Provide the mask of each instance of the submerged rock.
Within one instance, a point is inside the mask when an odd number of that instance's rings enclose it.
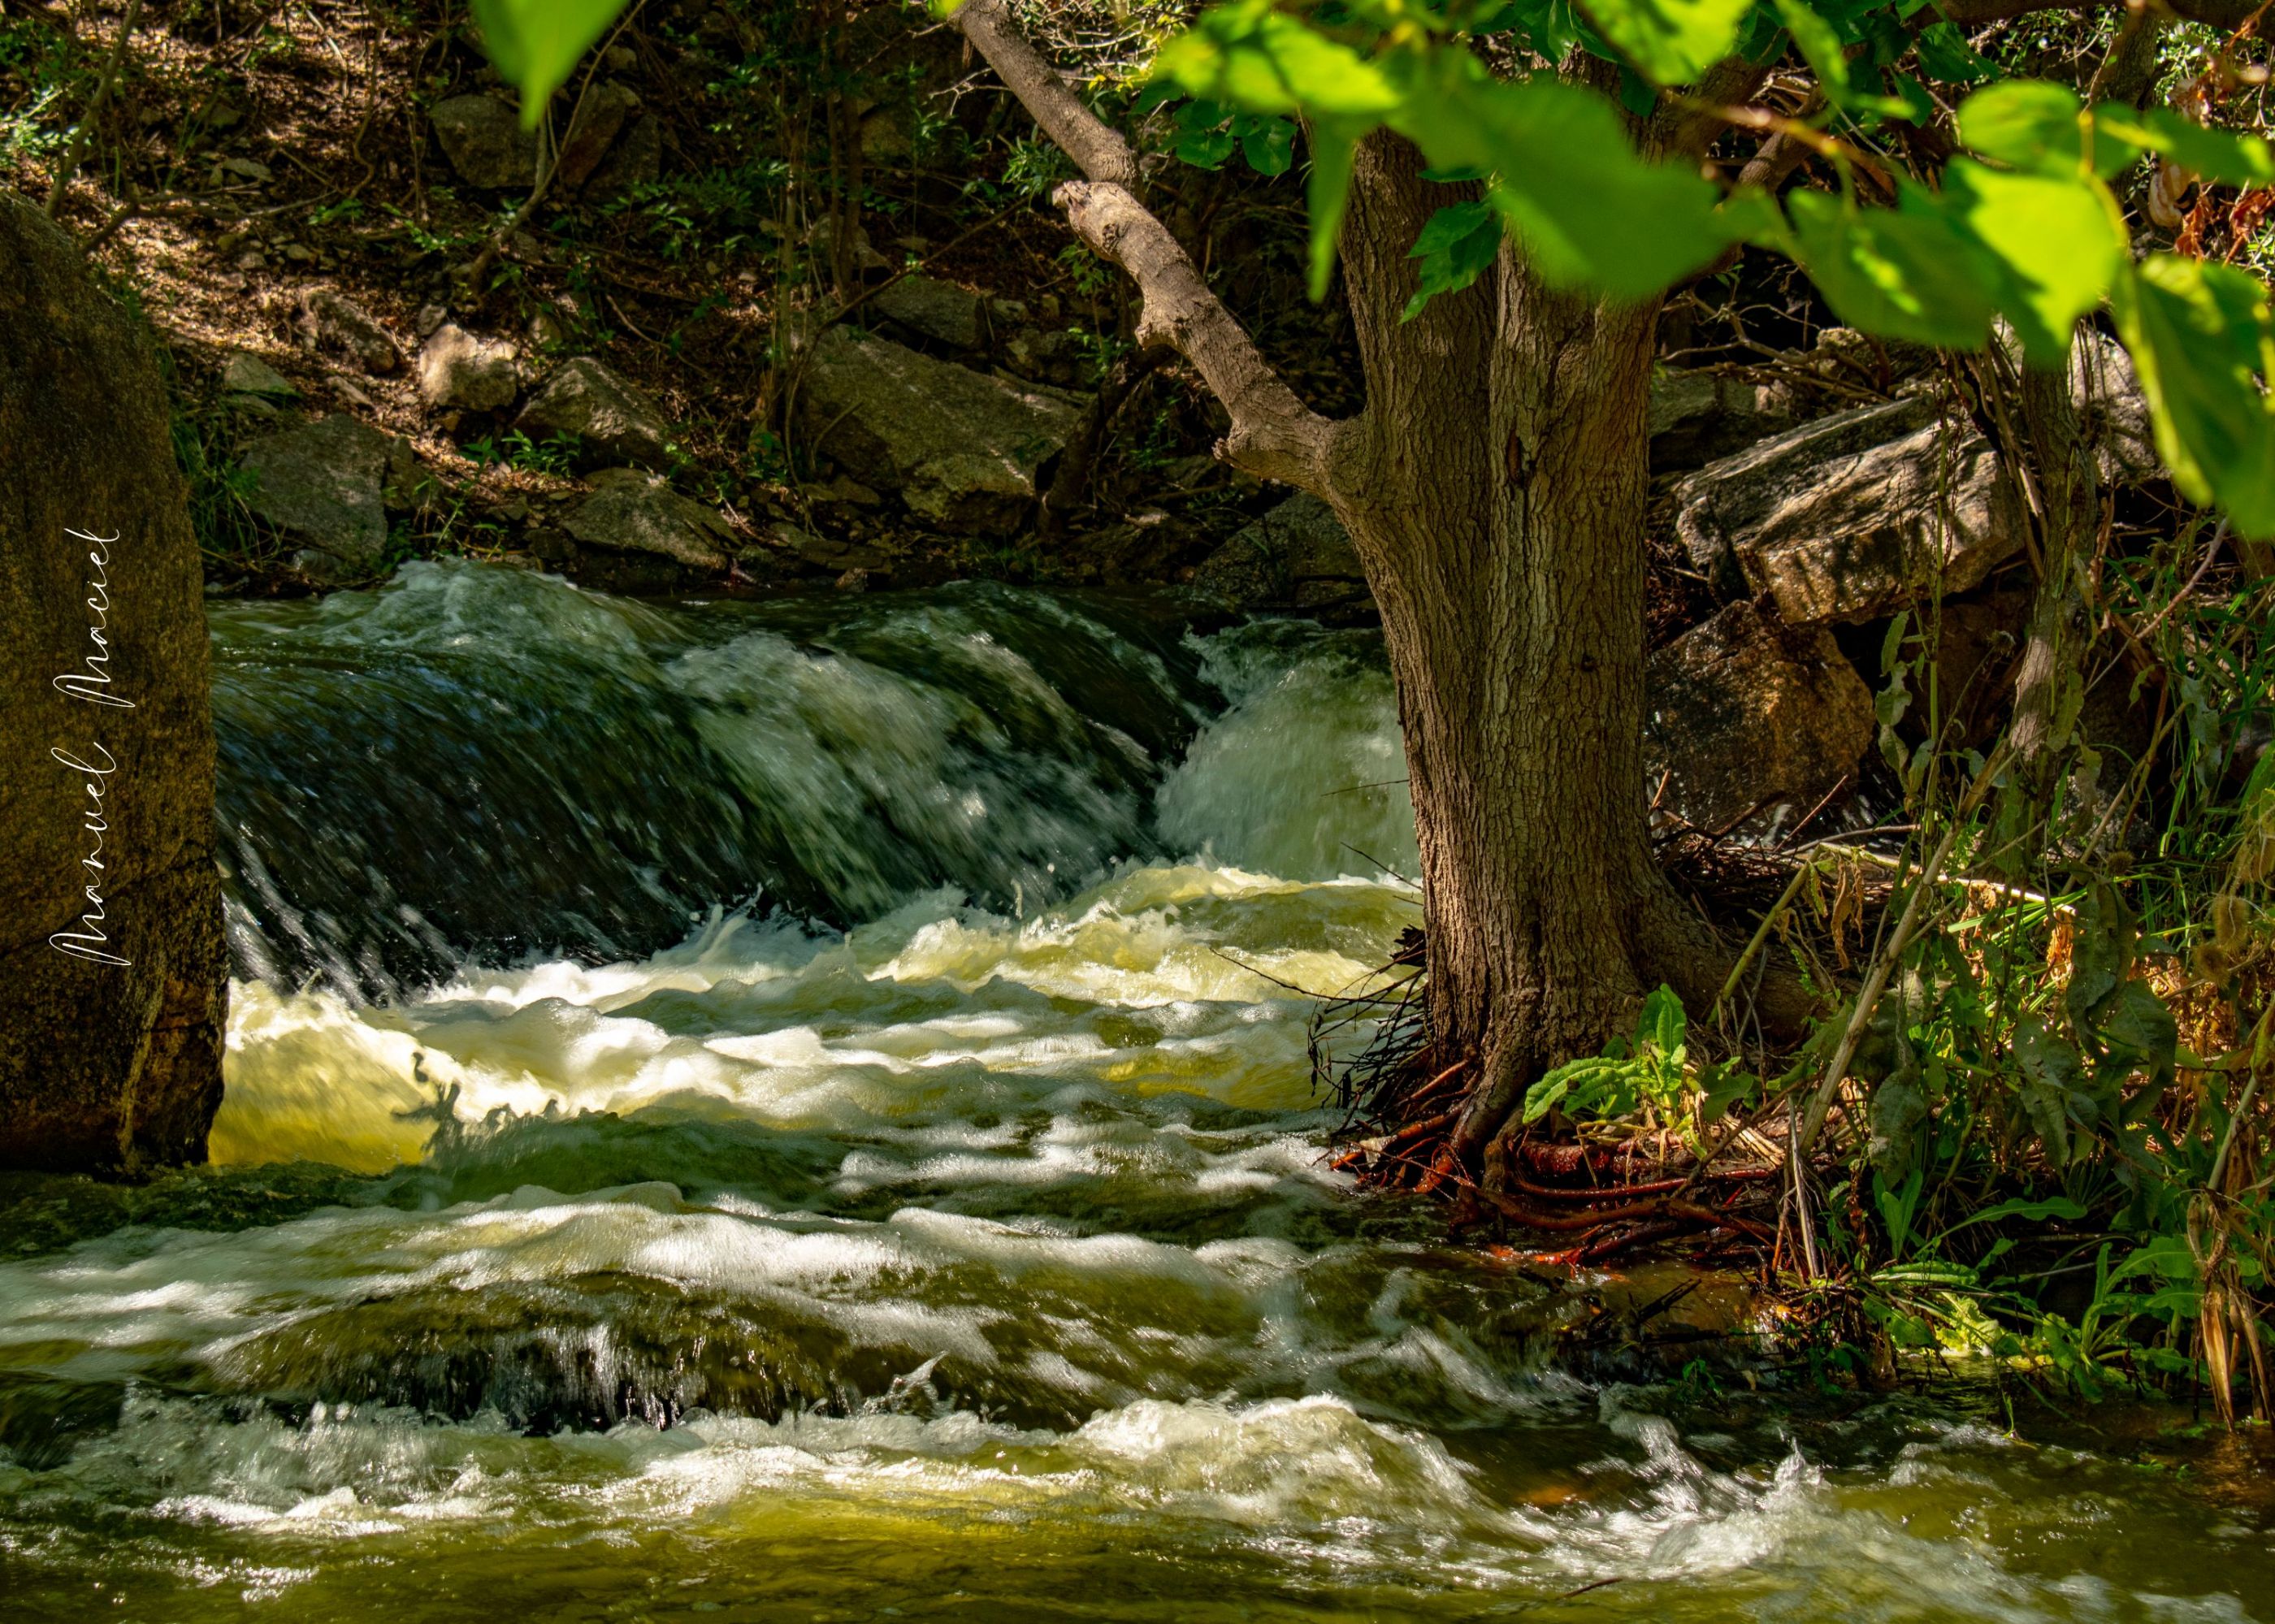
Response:
[[[552,374],[517,418],[515,427],[538,441],[555,435],[572,435],[578,444],[580,459],[588,466],[630,463],[661,468],[668,460],[671,426],[659,406],[618,374],[593,358],[580,357],[566,361]]]
[[[31,207],[0,197],[0,480],[10,537],[0,555],[0,1167],[134,1173],[156,1165],[201,1160],[220,1094],[227,968],[215,850],[215,749],[200,565],[158,366],[136,323],[91,283],[76,245]],[[107,608],[89,610],[90,580],[101,578]]]
[[[834,329],[815,344],[805,374],[799,404],[816,446],[865,484],[897,493],[912,513],[943,530],[1009,534],[1025,520],[1038,495],[1038,472],[1062,450],[1083,412],[1079,398],[1032,388],[919,354],[895,343]]]
[[[1659,805],[1701,828],[1715,833],[1784,806],[1803,816],[1852,772],[1873,737],[1875,721],[1871,693],[1824,627],[1791,627],[1750,601],[1724,608],[1652,656],[1647,668],[1646,757],[1650,782],[1655,793],[1663,774],[1668,779]]]
[[[338,583],[366,578],[376,571],[388,540],[387,508],[406,502],[417,468],[408,443],[345,414],[335,414],[261,440],[245,449],[239,465],[256,478],[248,501],[253,510],[303,547],[294,558],[294,566],[321,583]]]

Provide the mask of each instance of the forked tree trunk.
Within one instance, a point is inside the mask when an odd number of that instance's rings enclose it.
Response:
[[[1619,306],[1543,288],[1511,246],[1479,283],[1402,319],[1417,276],[1409,251],[1432,213],[1461,193],[1422,179],[1419,155],[1401,139],[1379,132],[1360,144],[1342,240],[1345,276],[1366,374],[1367,407],[1358,418],[1334,423],[1308,410],[1272,371],[1168,231],[1136,199],[1137,158],[1017,33],[1001,0],[965,0],[956,25],[1089,178],[1055,194],[1083,239],[1131,276],[1145,296],[1138,341],[1175,348],[1193,364],[1232,418],[1218,455],[1252,473],[1310,489],[1331,503],[1353,536],[1380,610],[1401,710],[1424,873],[1433,1044],[1440,1058],[1470,1062],[1470,1091],[1449,1145],[1458,1160],[1472,1159],[1542,1069],[1599,1048],[1630,1021],[1638,994],[1662,979],[1703,1011],[1729,961],[1704,924],[1678,903],[1650,851],[1642,761],[1647,398],[1657,303]],[[1764,1024],[1795,1028],[1805,1008],[1797,982],[1778,977],[1764,990]]]

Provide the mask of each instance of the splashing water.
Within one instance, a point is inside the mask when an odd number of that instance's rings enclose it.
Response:
[[[224,831],[238,964],[216,1165],[131,1192],[57,1179],[0,1185],[15,1222],[0,1254],[0,1618],[1712,1618],[2226,1620],[2275,1617],[2275,1520],[2218,1443],[2022,1444],[1970,1389],[1929,1401],[1818,1394],[1711,1359],[1671,1385],[1621,1386],[1603,1326],[1624,1303],[1743,1295],[1670,1267],[1562,1286],[1444,1244],[1430,1214],[1357,1194],[1325,1165],[1299,995],[1362,983],[1414,910],[1411,841],[1389,684],[1364,637],[1267,624],[1189,639],[1162,611],[994,590],[753,608],[639,608],[506,570],[419,564],[380,593],[215,612]]]

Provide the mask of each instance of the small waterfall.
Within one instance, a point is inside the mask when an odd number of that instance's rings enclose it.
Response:
[[[846,925],[944,886],[1001,910],[1044,902],[1096,875],[1108,860],[1156,850],[1150,791],[1213,699],[1175,617],[979,585],[926,594],[663,608],[612,600],[543,576],[461,562],[407,564],[385,587],[304,604],[220,607],[213,613],[223,858],[239,973],[292,984],[314,978],[357,996],[393,993],[440,980],[469,958],[496,963],[541,952],[591,961],[642,956],[681,939],[713,906],[760,906]]]

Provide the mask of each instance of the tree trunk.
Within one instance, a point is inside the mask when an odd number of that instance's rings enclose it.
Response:
[[[1643,758],[1647,407],[1657,303],[1621,306],[1544,288],[1509,251],[1478,285],[1400,320],[1414,276],[1405,253],[1432,210],[1459,194],[1422,182],[1412,149],[1386,136],[1362,148],[1343,247],[1368,383],[1369,410],[1334,438],[1328,495],[1353,535],[1381,611],[1407,750],[1425,884],[1432,1040],[1441,1061],[1473,1061],[1470,1100],[1452,1142],[1457,1158],[1474,1156],[1541,1069],[1589,1053],[1629,1025],[1641,993],[1666,979],[1697,1009],[1713,996],[1726,963],[1702,922],[1684,911],[1655,863],[1649,842]]]

